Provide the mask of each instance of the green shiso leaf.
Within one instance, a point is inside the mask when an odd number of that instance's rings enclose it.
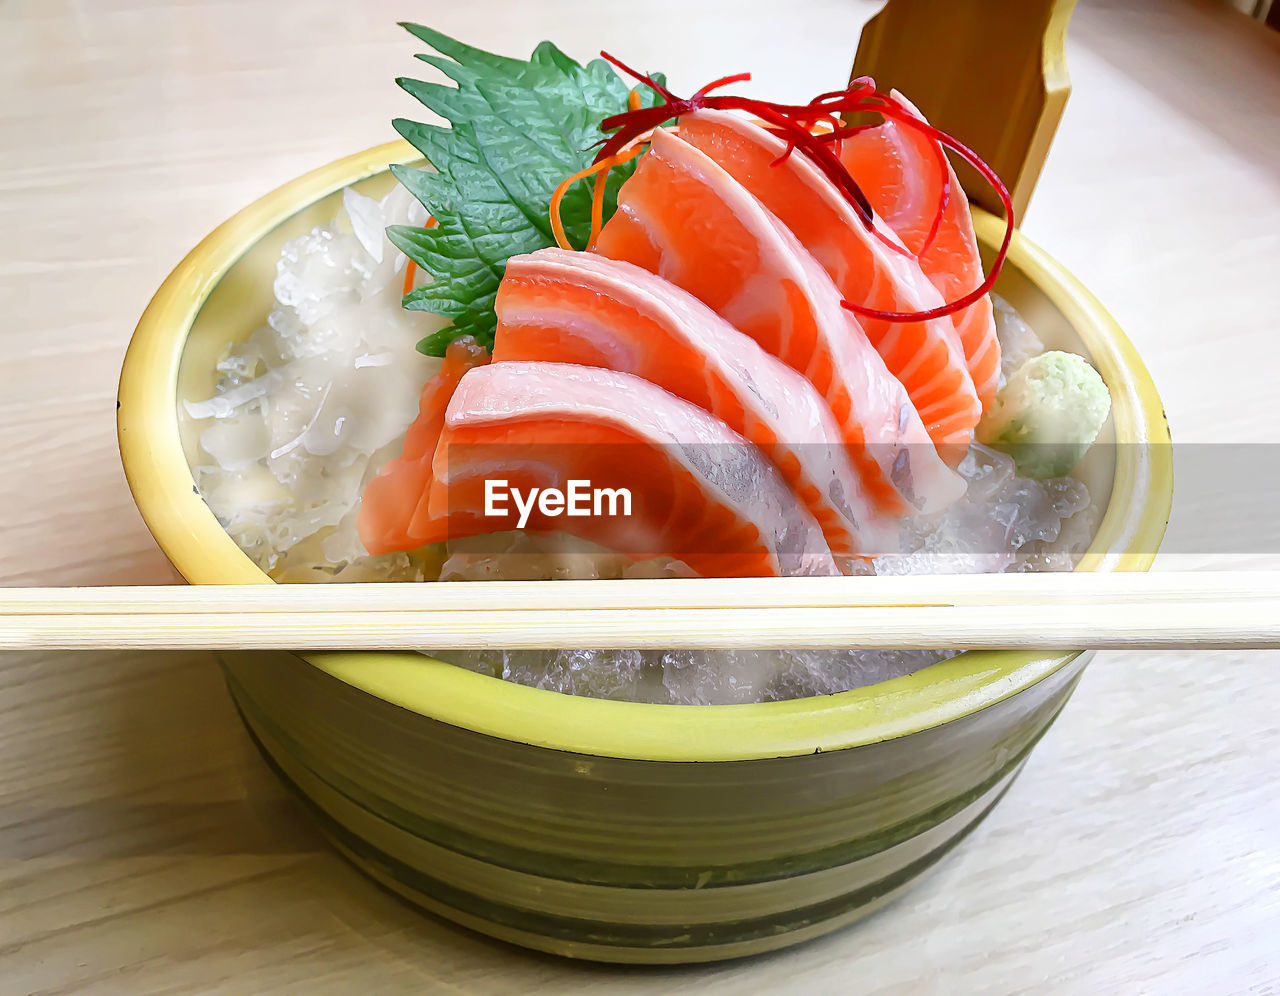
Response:
[[[456,86],[400,78],[399,85],[452,127],[396,119],[393,123],[398,132],[421,152],[433,169],[393,166],[394,175],[429,211],[438,224],[429,230],[395,225],[387,231],[391,241],[432,279],[403,298],[404,308],[433,312],[448,318],[452,324],[420,341],[419,351],[440,356],[452,339],[469,334],[491,349],[496,325],[493,302],[508,258],[555,244],[548,214],[552,193],[564,178],[588,166],[595,155],[594,145],[604,137],[598,123],[607,116],[626,110],[629,87],[602,59],[581,65],[547,41],[537,46],[528,62],[484,52],[419,24],[402,25],[436,52],[417,56],[446,75]],[[590,233],[591,183],[573,185],[562,201],[561,217],[572,245],[583,247]],[[605,219],[615,211],[618,188],[634,171],[634,162],[611,169],[606,185]],[[651,104],[655,95],[644,93],[644,103]]]

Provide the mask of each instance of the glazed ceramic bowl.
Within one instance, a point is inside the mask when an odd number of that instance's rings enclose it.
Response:
[[[370,875],[428,909],[493,936],[563,955],[624,962],[683,962],[732,957],[790,945],[849,923],[888,902],[954,848],[996,804],[1072,691],[1088,653],[969,652],[906,677],[837,695],[755,705],[691,706],[633,704],[568,696],[509,683],[412,653],[235,653],[221,659],[230,689],[251,734],[277,772],[306,798],[335,844]],[[195,489],[189,466],[199,444],[179,413],[179,400],[209,395],[217,359],[264,320],[280,243],[336,215],[341,188],[353,183],[369,194],[389,189],[388,162],[414,159],[410,147],[399,142],[350,157],[302,177],[261,199],[218,228],[179,265],[151,302],[130,345],[120,385],[119,434],[124,466],[138,506],[163,551],[191,583],[271,583],[226,535]],[[1172,494],[1167,429],[1155,388],[1129,342],[1091,295],[1039,249],[1017,236],[998,287],[1050,345],[1087,354],[1107,381],[1115,404],[1105,437],[1124,446],[1095,447],[1079,471],[1106,510],[1081,570],[1146,570],[1163,533]],[[984,245],[999,237],[1001,223],[982,214],[977,227]]]

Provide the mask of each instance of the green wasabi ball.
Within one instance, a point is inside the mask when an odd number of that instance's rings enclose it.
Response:
[[[976,440],[1011,455],[1020,475],[1039,480],[1067,475],[1094,442],[1109,413],[1111,401],[1107,387],[1099,374],[1082,356],[1062,351],[1049,351],[1024,361],[1001,389],[976,429]]]

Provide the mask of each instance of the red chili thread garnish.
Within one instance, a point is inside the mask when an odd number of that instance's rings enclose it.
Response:
[[[842,306],[858,315],[894,322],[924,321],[951,315],[968,307],[991,290],[1005,261],[1014,230],[1013,207],[1009,193],[1000,178],[970,148],[907,111],[895,98],[876,89],[870,77],[855,79],[845,90],[822,93],[805,105],[789,105],[736,95],[712,93],[723,86],[751,79],[749,72],[715,79],[688,98],[680,98],[646,74],[640,73],[604,51],[600,56],[651,89],[663,102],[648,108],[632,109],[603,119],[601,130],[614,133],[600,142],[595,163],[614,156],[629,143],[664,122],[702,108],[743,111],[752,114],[787,144],[773,165],[779,165],[797,150],[836,186],[870,234],[895,253],[915,256],[896,239],[880,231],[870,201],[830,146],[877,124],[840,127],[836,115],[874,113],[920,131],[932,141],[941,170],[942,182],[940,201],[920,252],[924,253],[938,235],[951,195],[945,149],[951,149],[973,166],[998,195],[1005,210],[1006,232],[989,272],[978,287],[952,302],[921,312],[886,312],[844,300]],[[814,125],[823,120],[833,123],[830,132],[814,132]]]
[[[1005,212],[1005,231],[1002,241],[988,273],[980,285],[956,300],[935,308],[920,312],[890,312],[873,309],[846,300],[842,301],[842,306],[858,315],[893,322],[909,322],[926,321],[951,315],[970,306],[992,290],[1006,259],[1014,230],[1014,210],[1010,194],[998,175],[973,151],[949,135],[930,125],[894,102],[881,109],[881,113],[923,133],[939,145],[953,150],[978,171],[999,197]],[[944,188],[944,197],[949,195],[949,183]],[[945,202],[939,212],[945,210]]]
[[[678,98],[665,87],[602,50],[601,56],[624,72],[648,86],[666,102],[651,108],[625,112],[605,118],[601,123],[601,130],[614,132],[601,146],[595,158],[598,162],[614,154],[636,137],[668,120],[704,107],[725,110],[742,110],[754,114],[776,129],[789,145],[802,149],[808,157],[843,193],[868,229],[900,253],[906,251],[886,238],[874,226],[872,208],[859,187],[832,152],[814,139],[811,129],[800,124],[797,119],[813,119],[816,114],[830,114],[825,107],[809,105],[784,105],[736,95],[713,95],[712,91],[731,83],[751,80],[748,72],[719,78],[702,87],[689,98]]]

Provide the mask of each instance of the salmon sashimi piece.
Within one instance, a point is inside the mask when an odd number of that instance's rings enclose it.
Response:
[[[968,201],[950,163],[937,144],[924,133],[890,118],[880,125],[844,138],[839,152],[843,164],[867,196],[873,208],[917,257],[922,270],[947,302],[957,300],[983,283],[984,275]],[[984,410],[989,406],[999,384],[1000,346],[996,335],[991,298],[986,294],[976,302],[951,316],[960,338],[966,361]],[[924,121],[923,115],[896,90],[890,95],[909,113]],[[946,183],[947,203],[932,237],[929,241]]]
[[[702,151],[670,133],[657,131],[631,178],[620,188],[618,210],[602,230],[596,248],[603,256],[635,263],[690,292],[769,352],[805,376],[824,398],[835,417],[869,493],[882,509],[894,515],[938,510],[964,492],[964,482],[943,463],[904,386],[894,377],[853,316],[842,308],[835,283],[788,230],[759,200]]]
[[[687,292],[639,267],[593,254],[550,248],[509,259],[495,302],[498,319],[494,361],[531,360],[573,363],[632,373],[711,413],[763,451],[816,519],[833,554],[876,556],[896,549],[897,525],[871,504],[845,447],[839,425],[817,390],[800,374],[770,354]]]
[[[724,111],[702,110],[680,118],[680,136],[707,154],[753,194],[790,229],[830,275],[843,299],[885,312],[916,313],[942,306],[945,301],[911,254],[893,250],[869,232],[838,188],[801,153],[787,154],[783,140],[750,121]],[[893,374],[904,384],[932,438],[950,456],[958,459],[966,449],[983,410],[954,323],[947,317],[918,322],[895,322],[860,316],[860,323]],[[897,238],[885,228],[882,232],[892,242]]]
[[[662,555],[680,559],[695,573],[714,576],[831,575],[839,573],[817,524],[762,452],[709,413],[633,375],[567,363],[508,361],[469,370],[454,392],[433,462],[432,481],[408,530],[418,544],[521,528],[539,532],[566,532],[640,560]],[[495,481],[506,481],[503,492],[553,488],[569,496],[572,482],[594,489],[629,489],[631,515],[620,515],[623,505],[601,501],[599,514],[573,514],[537,503],[522,525],[512,500],[488,504]]]
[[[376,476],[366,484],[357,515],[357,530],[365,549],[374,554],[413,549],[421,545],[408,534],[408,527],[431,480],[431,464],[444,423],[446,409],[461,378],[472,368],[490,362],[488,352],[470,336],[462,336],[448,344],[440,369],[426,383],[421,394],[418,417],[406,432],[401,455],[388,462]]]

